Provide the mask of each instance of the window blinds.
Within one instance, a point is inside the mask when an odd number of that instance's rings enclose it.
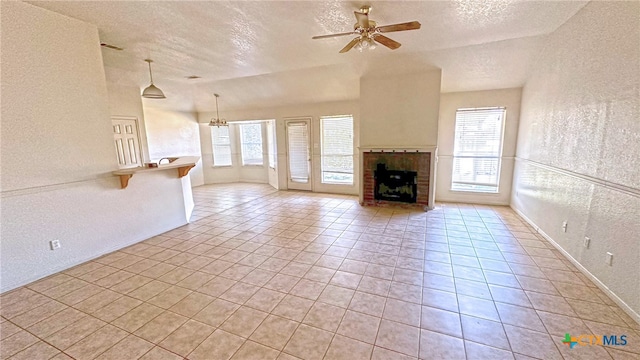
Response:
[[[307,183],[309,180],[309,152],[308,143],[309,133],[307,123],[302,122],[298,123],[294,122],[289,122],[287,126],[288,154],[289,160],[289,174],[292,182]]]
[[[239,125],[240,129],[240,135],[242,154],[242,161],[243,165],[263,165],[263,159],[262,130],[261,123],[254,123],[250,124],[243,124]]]
[[[232,166],[231,146],[229,132],[229,126],[217,127],[213,126],[215,127],[211,127],[211,131],[213,151],[213,162],[214,166]]]
[[[321,117],[321,161],[322,183],[347,184],[353,184],[353,164],[354,160],[353,153],[353,116],[334,116],[330,117]]]
[[[505,112],[505,108],[478,108],[474,109],[459,109],[456,113],[452,182],[452,190],[483,192],[497,192],[498,188]]]

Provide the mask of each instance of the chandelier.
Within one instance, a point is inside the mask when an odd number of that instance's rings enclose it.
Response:
[[[224,126],[228,126],[227,121],[224,119],[219,118],[218,103],[219,94],[214,94],[214,95],[216,99],[216,117],[211,119],[209,123],[209,126],[218,126],[216,127]]]

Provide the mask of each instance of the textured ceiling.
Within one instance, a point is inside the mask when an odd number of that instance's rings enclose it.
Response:
[[[185,1],[29,1],[35,5],[94,24],[99,28],[101,41],[126,49],[122,51],[102,50],[108,80],[119,84],[143,87],[148,86],[148,71],[143,59],[152,57],[155,83],[168,95],[166,100],[145,100],[145,105],[189,111],[206,111],[214,108],[214,91],[221,94],[221,103],[228,108],[273,106],[299,103],[356,99],[359,95],[360,76],[424,70],[431,67],[443,68],[443,92],[504,88],[523,85],[530,64],[534,61],[545,35],[555,30],[585,5],[585,1],[568,1],[457,0],[453,1],[420,1],[366,2],[374,7],[369,17],[381,25],[417,20],[422,23],[422,29],[388,35],[404,45],[394,52],[380,46],[374,51],[338,53],[351,37],[311,40],[314,35],[350,31],[356,21],[352,12],[364,4],[350,1],[216,1],[205,2]],[[201,76],[195,80],[185,79],[191,75]]]

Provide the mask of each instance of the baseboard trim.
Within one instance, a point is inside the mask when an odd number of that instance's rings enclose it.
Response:
[[[466,204],[481,205],[504,206],[509,206],[510,204],[509,200],[503,201],[497,200],[492,202],[489,198],[485,199],[470,199],[470,200],[455,198],[449,199],[440,197],[436,197],[435,203],[447,203]]]
[[[555,241],[530,219],[523,213],[519,210],[510,205],[511,209],[513,210],[531,226],[542,236],[548,241],[560,252],[584,275],[588,278],[612,300],[621,307],[623,311],[639,324],[640,324],[640,314],[636,313],[632,308],[621,299],[603,283],[594,275],[588,271],[585,267],[574,258]]]

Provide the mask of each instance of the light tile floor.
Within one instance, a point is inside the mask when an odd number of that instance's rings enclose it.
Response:
[[[640,359],[640,327],[507,207],[442,204],[430,213],[359,206],[355,197],[297,192],[278,192],[267,186],[241,184],[206,186],[193,189],[197,206],[190,224],[1,295],[0,358],[23,359],[262,359],[580,359]],[[561,342],[565,334],[627,334],[627,346],[578,346],[572,350]]]

